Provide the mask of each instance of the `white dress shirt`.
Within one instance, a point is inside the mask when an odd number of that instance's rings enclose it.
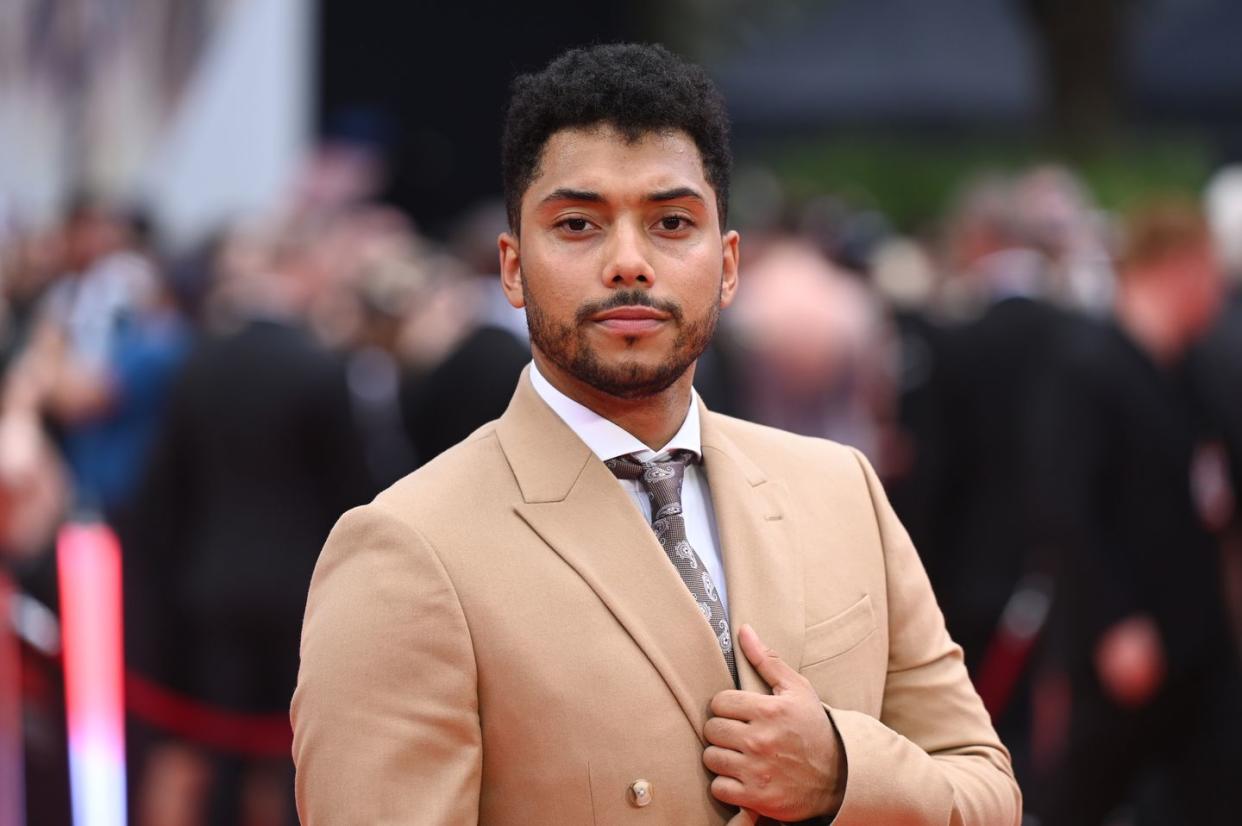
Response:
[[[652,451],[636,437],[614,423],[568,397],[551,385],[532,361],[530,368],[530,378],[535,391],[593,452],[602,461],[630,454],[640,462],[667,459],[673,450],[687,450],[701,460],[700,423],[697,392],[693,391],[686,417],[679,430],[660,451]],[[682,484],[682,506],[687,538],[712,578],[727,613],[728,607],[727,588],[710,491],[701,463],[687,464]],[[626,490],[649,524],[651,520],[651,503],[639,480],[619,480],[619,484]]]

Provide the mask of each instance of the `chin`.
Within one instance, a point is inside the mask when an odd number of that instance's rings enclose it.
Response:
[[[609,363],[595,362],[592,369],[584,370],[580,377],[597,390],[619,398],[630,399],[644,398],[655,395],[665,390],[683,376],[688,368],[668,359],[633,359]]]

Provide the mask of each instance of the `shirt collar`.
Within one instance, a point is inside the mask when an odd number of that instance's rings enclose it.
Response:
[[[551,385],[532,361],[530,368],[530,380],[536,392],[594,453],[602,461],[633,453],[639,461],[652,461],[676,450],[683,450],[693,453],[697,462],[701,454],[700,418],[697,392],[692,389],[691,398],[686,416],[679,430],[660,451],[652,451],[636,437],[616,424],[570,398]]]

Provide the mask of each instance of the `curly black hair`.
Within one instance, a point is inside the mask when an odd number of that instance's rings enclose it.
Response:
[[[607,124],[618,130],[626,140],[634,141],[649,133],[668,130],[682,130],[694,140],[701,156],[705,177],[715,191],[721,226],[725,226],[732,159],[728,118],[722,96],[704,70],[659,45],[611,44],[568,50],[540,72],[518,76],[513,83],[502,137],[502,173],[506,208],[511,229],[519,230],[521,200],[536,175],[547,140],[559,130]]]

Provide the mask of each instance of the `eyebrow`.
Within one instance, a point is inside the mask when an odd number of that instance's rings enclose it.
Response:
[[[705,198],[696,190],[690,187],[683,186],[653,193],[646,196],[646,200],[652,202],[664,202],[688,198],[697,200],[706,203]]]
[[[569,188],[558,188],[545,197],[540,203],[545,204],[557,201],[572,201],[598,203],[603,203],[605,199],[600,193],[586,190],[580,190]]]
[[[593,203],[604,203],[606,200],[603,195],[595,191],[566,188],[558,188],[541,200],[542,204],[560,201],[571,201]],[[691,187],[683,186],[655,192],[647,195],[643,200],[659,203],[688,198],[706,203],[706,200],[701,193]]]

